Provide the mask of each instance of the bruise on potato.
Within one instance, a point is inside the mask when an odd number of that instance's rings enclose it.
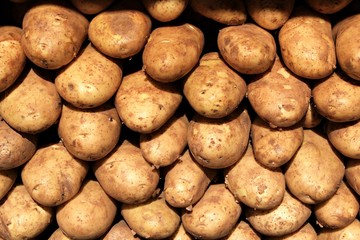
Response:
[[[185,10],[188,4],[189,0],[142,0],[142,2],[150,15],[157,20],[161,22],[169,22],[178,18]]]

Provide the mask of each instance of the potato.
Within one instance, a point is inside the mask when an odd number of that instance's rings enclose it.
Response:
[[[326,228],[320,229],[317,240],[339,240],[343,239],[350,240],[356,240],[360,238],[360,222],[357,218],[351,223],[344,228],[336,229],[328,229]]]
[[[193,240],[194,238],[193,236],[186,232],[182,224],[182,222],[174,234],[167,239],[172,240]]]
[[[26,163],[21,172],[21,178],[24,185],[31,196],[35,201],[42,205],[51,207],[53,206],[57,206],[69,200],[77,194],[88,171],[88,166],[87,162],[76,159],[68,152],[62,143],[55,143],[39,148],[29,161]]]
[[[17,179],[18,173],[18,169],[14,168],[15,169],[1,170],[0,171],[0,200],[3,199],[10,190],[15,183]]]
[[[196,113],[190,121],[187,137],[188,143],[188,147],[195,160],[201,165],[208,168],[219,169],[229,167],[237,162],[245,151],[248,143],[251,124],[250,116],[245,108],[239,108],[228,116],[220,119],[212,119],[204,117]]]
[[[12,188],[4,199],[0,207],[0,218],[3,223],[4,228],[1,232],[1,234],[9,237],[4,239],[32,239],[36,237],[42,233],[49,225],[51,221],[53,214],[52,208],[42,206],[34,201],[28,193],[24,185],[16,184]]]
[[[303,127],[306,128],[314,128],[320,125],[322,122],[324,118],[317,110],[312,97],[311,97],[307,112],[306,113],[302,121]]]
[[[114,150],[106,157],[93,163],[93,170],[97,179],[106,193],[118,201],[130,204],[133,204],[146,201],[155,193],[160,179],[159,170],[155,168],[143,158],[140,148],[127,140],[124,140],[120,145],[116,146]]]
[[[77,239],[94,239],[98,238],[107,232],[110,228],[117,212],[117,207],[115,201],[108,196],[97,181],[91,179],[84,182],[79,192],[70,200],[60,205],[56,209],[56,220],[59,226],[67,237]]]
[[[250,224],[255,230],[264,235],[273,237],[282,236],[293,233],[302,227],[302,226],[309,218],[311,214],[311,208],[307,205],[303,203],[293,196],[287,191],[285,191],[284,197],[281,203],[276,207],[271,209],[265,210],[255,209],[247,207],[245,210],[246,219],[248,220]]]
[[[133,239],[136,240],[140,240],[140,238],[135,235],[135,232],[133,232],[124,220],[120,220],[120,221],[114,224],[111,228],[106,234],[105,236],[100,239],[105,240],[113,240],[124,239],[129,240]]]
[[[27,60],[26,56],[22,48],[21,43],[21,39],[23,31],[20,27],[12,26],[0,26],[0,55],[2,56],[0,59],[0,92],[2,92],[11,86],[17,79],[25,67]]]
[[[280,28],[289,18],[292,12],[296,0],[285,1],[279,0],[274,1],[260,0],[246,0],[245,3],[248,14],[258,25],[268,30],[275,30]]]
[[[161,22],[169,22],[174,20],[178,18],[185,10],[188,4],[189,0],[164,0],[166,1],[160,0],[141,0],[149,14],[155,19]]]
[[[35,152],[37,148],[38,139],[38,135],[28,134],[19,132],[10,127],[4,120],[0,120],[0,170],[4,170],[11,169],[18,167],[25,163],[32,157]]]
[[[212,0],[208,1],[204,0],[190,0],[189,3],[190,7],[196,12],[200,14],[205,17],[220,23],[228,25],[239,25],[244,24],[247,19],[247,13],[244,2],[243,0],[235,1],[230,0],[220,1]]]
[[[143,48],[151,32],[152,24],[150,17],[142,11],[136,7],[129,6],[129,4],[141,5],[141,3],[137,3],[137,1],[126,1],[116,1],[116,4],[104,11],[94,16],[89,25],[88,36],[92,44],[101,52],[111,57],[123,59],[132,57],[140,52]]]
[[[167,166],[171,164],[176,161],[183,152],[187,145],[187,132],[189,121],[185,114],[177,114],[170,119],[158,130],[152,133],[146,134],[140,134],[140,141],[139,145],[143,156],[148,162],[152,164],[157,168]],[[176,144],[168,144],[171,142],[176,142]]]
[[[13,85],[4,92],[5,93],[0,101],[0,114],[7,123],[17,131],[27,133],[36,134],[44,131],[56,123],[61,113],[62,100],[56,89],[56,88],[49,73],[37,68],[32,68],[24,72],[24,73]]]
[[[356,107],[360,102],[360,87],[359,82],[350,78],[346,75],[340,72],[336,71],[327,78],[319,81],[313,86],[312,91],[313,98],[316,109],[319,113],[327,119],[336,122],[347,122],[356,120],[360,119],[360,109]]]
[[[316,218],[317,223],[322,227],[336,229],[345,227],[355,220],[359,212],[359,203],[356,197],[352,191],[348,186],[346,182],[342,181],[339,187],[336,192],[332,197],[325,201],[318,204],[314,205],[313,212]]]
[[[161,83],[154,80],[148,76],[145,72],[141,70],[124,76],[121,84],[115,96],[115,106],[120,117],[124,124],[130,129],[136,132],[143,133],[150,133],[159,129],[174,115],[182,100],[182,96],[181,91],[175,83]]]
[[[299,148],[303,140],[303,128],[301,124],[296,124],[293,126],[285,128],[271,128],[268,123],[267,123],[258,116],[252,121],[250,136],[252,141],[252,145],[255,159],[261,164],[269,168],[275,168],[279,167],[283,165],[291,159]]]
[[[242,211],[241,206],[236,201],[230,191],[226,188],[225,184],[219,183],[210,185],[203,196],[194,206],[191,211],[184,211],[181,217],[183,226],[184,226],[185,230],[196,238],[213,239],[219,239],[229,234],[236,225]]]
[[[164,26],[158,27],[152,31],[148,40],[144,47],[142,56],[143,68],[148,75],[156,81],[168,83],[173,82],[183,77],[193,69],[199,61],[204,45],[204,34],[199,28],[194,25],[187,23],[180,25]]]
[[[257,209],[270,209],[276,207],[282,202],[285,192],[285,178],[280,168],[274,168],[270,170],[257,162],[254,156],[251,144],[249,144],[245,153],[237,163],[225,170],[225,183],[227,187],[237,200],[245,204],[246,206]]]
[[[55,78],[55,85],[58,92],[63,99],[74,106],[80,108],[91,108],[100,106],[112,98],[118,89],[120,85],[122,77],[122,69],[119,63],[107,57],[97,50],[92,44],[88,44],[72,63],[66,66]]]
[[[95,161],[104,157],[114,149],[120,137],[121,129],[121,121],[114,106],[109,102],[98,107],[89,109],[80,109],[64,103],[58,126],[58,135],[66,148],[73,156],[85,161]]]
[[[313,227],[309,222],[306,222],[301,228],[294,232],[280,237],[266,237],[265,240],[317,240],[317,233]]]
[[[297,152],[291,160],[285,164],[284,173],[287,187],[294,196],[304,203],[309,204],[316,204],[325,201],[335,194],[345,174],[345,168],[341,158],[331,146],[324,134],[313,129],[304,129],[304,139],[302,144]]]
[[[48,239],[49,240],[72,240],[66,236],[60,228],[57,228],[50,236]]]
[[[261,238],[259,234],[246,222],[242,220],[240,220],[240,221],[232,231],[230,234],[223,238],[223,240],[261,240]]]
[[[221,118],[227,116],[237,108],[245,96],[246,91],[247,89],[245,80],[238,74],[228,66],[220,56],[218,52],[210,52],[205,54],[204,54],[200,60],[199,65],[184,79],[183,91],[184,95],[194,110],[199,114],[209,118]]]
[[[23,19],[22,26],[24,32],[21,41],[21,45],[28,59],[39,67],[47,69],[58,69],[70,63],[76,56],[87,36],[89,21],[80,13],[74,9],[71,5],[67,5],[64,1],[58,1],[41,1],[33,5],[26,13]]]
[[[166,202],[164,197],[161,195],[156,198],[149,198],[146,202],[135,204],[121,204],[121,213],[124,219],[128,224],[130,228],[134,231],[140,236],[146,239],[164,239],[174,234],[178,228],[180,224],[180,217],[176,209],[169,206]]]
[[[326,125],[327,138],[330,142],[340,153],[349,158],[360,159],[360,149],[358,144],[356,144],[360,142],[360,120],[355,121],[342,123],[339,123],[328,121]]]
[[[318,12],[325,14],[333,14],[338,12],[348,6],[351,1],[352,3],[352,0],[327,0],[306,0],[306,2],[310,7]]]
[[[245,74],[256,74],[263,73],[271,67],[276,57],[276,45],[274,37],[267,31],[252,23],[246,23],[238,26],[229,26],[222,28],[219,32],[217,39],[217,44],[221,55],[225,61],[233,68],[240,73]]]
[[[335,44],[332,35],[332,27],[329,19],[325,16],[305,6],[299,6],[294,8],[293,13],[280,29],[278,39],[280,47],[280,51],[284,62],[287,67],[298,76],[314,80],[320,79],[329,76],[334,71],[336,64]]]
[[[257,75],[252,78],[248,84],[248,88],[247,97],[252,107],[256,114],[274,128],[279,127],[289,127],[294,125],[302,120],[306,113],[310,102],[311,90],[307,84],[289,70],[277,56],[271,68],[266,73]]]
[[[179,159],[179,160],[172,165],[167,168],[164,179],[164,196],[167,203],[174,207],[181,208],[186,208],[190,210],[195,203],[203,196],[211,181],[216,177],[217,171],[203,167],[196,162],[193,157],[187,149]]]
[[[91,15],[97,14],[105,10],[115,1],[113,0],[70,0],[71,2],[77,10],[84,14]]]
[[[360,195],[360,161],[357,159],[347,159],[347,160],[345,164],[345,179],[346,181],[353,190],[359,195]]]

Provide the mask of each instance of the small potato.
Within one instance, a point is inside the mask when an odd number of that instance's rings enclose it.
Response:
[[[320,125],[322,122],[324,118],[317,110],[313,101],[313,99],[311,96],[309,104],[308,109],[302,121],[303,124],[303,128],[314,128]]]
[[[17,179],[18,173],[18,169],[13,168],[15,169],[4,170],[0,170],[0,200],[10,191],[12,187],[15,183]],[[1,237],[1,233],[0,235]]]
[[[118,201],[125,203],[132,204],[143,202],[149,199],[156,191],[160,177],[159,170],[154,167],[143,158],[141,151],[139,147],[126,140],[124,140],[120,145],[116,146],[114,150],[106,157],[98,161],[93,164],[93,170],[97,179],[106,193],[110,196]]]
[[[11,86],[18,78],[25,67],[27,60],[26,56],[22,48],[21,43],[21,39],[23,32],[21,28],[14,26],[1,26],[0,29],[0,82],[0,92],[2,92]]]
[[[319,231],[317,240],[340,240],[344,239],[349,240],[356,240],[360,239],[360,221],[356,218],[353,222],[346,226],[342,228],[338,229],[332,229],[324,228]]]
[[[179,160],[169,167],[166,171],[164,179],[164,195],[165,199],[171,206],[179,208],[186,208],[190,210],[195,203],[203,196],[210,183],[214,178],[218,172],[216,170],[210,169],[203,167],[196,162],[193,157],[187,149],[184,154],[179,158]]]
[[[301,228],[294,232],[283,236],[277,237],[266,237],[263,239],[268,240],[317,240],[317,233],[313,227],[310,223],[305,223]]]
[[[12,169],[22,165],[28,161],[32,157],[35,152],[37,148],[38,139],[38,135],[22,133],[15,130],[8,125],[4,120],[0,120],[0,170]]]
[[[287,187],[294,196],[304,203],[309,204],[316,204],[325,201],[335,194],[340,185],[345,173],[345,168],[341,158],[332,147],[324,135],[312,129],[304,129],[304,139],[302,144],[297,152],[291,160],[285,164],[284,173]]]
[[[57,228],[51,235],[48,239],[49,240],[72,240],[66,236],[60,228]]]
[[[220,56],[218,52],[211,52],[203,55],[197,67],[185,78],[183,88],[183,93],[193,109],[199,114],[209,118],[220,118],[225,117],[235,110],[239,105],[245,96],[247,88],[245,80],[238,74],[228,66]]]
[[[76,56],[87,36],[89,22],[85,16],[84,16],[69,4],[67,4],[63,1],[39,1],[30,8],[26,13],[23,19],[22,26],[24,32],[21,41],[21,45],[28,59],[39,67],[47,69],[58,69],[70,63]]]
[[[167,239],[172,240],[192,240],[195,238],[192,235],[186,232],[182,224],[182,222],[179,227],[175,233],[170,237]]]
[[[266,210],[255,209],[251,208],[246,208],[245,211],[246,218],[249,222],[252,227],[261,234],[273,237],[282,236],[293,233],[302,227],[304,223],[308,220],[311,214],[311,208],[294,197],[287,191],[286,191],[283,199],[280,205],[274,208]]]
[[[329,19],[325,16],[305,6],[298,6],[295,7],[291,16],[280,29],[278,38],[281,54],[285,64],[289,69],[297,75],[308,79],[317,80],[329,76],[334,71],[336,64],[335,44],[332,35],[332,27]]]
[[[176,81],[183,77],[193,69],[199,61],[204,45],[204,34],[199,28],[191,24],[187,23],[180,25],[164,26],[156,28],[152,31],[142,53],[143,68],[147,74],[151,76],[154,80],[167,83]]]
[[[161,22],[169,22],[174,20],[178,18],[185,10],[188,4],[189,0],[141,0],[144,5],[146,9],[153,18]]]
[[[228,116],[220,119],[212,119],[204,117],[198,114],[194,115],[190,122],[187,135],[188,143],[188,147],[191,153],[199,164],[207,168],[218,169],[229,167],[237,162],[245,151],[248,144],[251,124],[251,120],[247,110],[243,108],[239,108]]]
[[[190,0],[189,3],[190,7],[196,12],[207,18],[226,25],[239,25],[244,24],[247,19],[247,13],[244,2],[243,0],[234,1],[230,0],[224,0],[220,1],[214,0]]]
[[[333,14],[338,12],[343,9],[347,6],[353,1],[351,0],[306,0],[305,2],[313,9],[320,13],[325,14]]]
[[[100,106],[109,100],[115,94],[119,87],[122,79],[122,69],[119,63],[107,57],[94,48],[92,44],[88,44],[72,63],[68,65],[56,76],[55,81],[56,88],[62,98],[69,103],[78,108],[91,108]]]
[[[196,238],[213,239],[219,239],[228,235],[236,225],[240,216],[242,209],[233,196],[230,191],[226,188],[225,184],[219,183],[210,185],[201,199],[194,206],[191,211],[184,210],[181,219],[185,230]]]
[[[108,231],[116,216],[117,208],[115,201],[110,198],[104,191],[98,182],[94,180],[86,180],[77,195],[68,201],[60,205],[56,209],[56,220],[59,226],[66,236],[67,236],[71,239],[97,239]]]
[[[113,104],[107,103],[98,107],[85,110],[74,107],[68,104],[63,104],[62,113],[59,121],[58,130],[58,135],[68,151],[75,157],[85,161],[95,161],[104,157],[114,149],[120,137],[121,129],[121,121]]]
[[[275,0],[270,1],[266,0],[247,0],[245,2],[248,14],[258,25],[268,30],[275,30],[280,28],[289,18],[292,12],[296,0],[285,1],[281,0]]]
[[[355,121],[342,123],[339,123],[328,121],[326,125],[326,130],[328,139],[330,142],[340,153],[349,158],[356,159],[360,159],[360,150],[359,146],[360,138],[360,120]]]
[[[251,132],[250,136],[252,141],[252,145],[255,159],[261,164],[269,168],[275,168],[279,167],[283,165],[291,159],[299,148],[303,140],[303,129],[300,123],[293,126],[285,128],[271,128],[267,122],[263,121],[260,117],[256,117],[253,121],[251,127]]]
[[[231,233],[222,239],[223,240],[261,240],[260,234],[259,234],[246,222],[242,220],[237,224],[237,225],[232,231]]]
[[[115,0],[70,0],[71,2],[77,10],[84,14],[88,15],[92,15],[97,14],[103,11],[111,5]]]
[[[183,115],[177,114],[170,119],[158,130],[152,133],[146,134],[140,134],[140,147],[142,154],[147,161],[152,164],[157,168],[167,166],[175,162],[178,158],[183,152],[187,145],[187,133],[189,121],[186,115],[184,113]],[[177,144],[168,144],[171,142],[175,142]]]
[[[237,26],[227,26],[220,30],[218,35],[217,42],[220,54],[227,63],[238,72],[244,74],[259,74],[264,72],[272,66],[276,56],[276,44],[273,36],[267,31],[257,25],[249,23]]]
[[[106,234],[105,236],[100,239],[103,240],[119,240],[124,239],[129,240],[133,239],[134,240],[140,240],[140,238],[136,236],[135,232],[132,230],[124,220],[120,220],[120,221],[114,224],[111,228]]]
[[[360,119],[360,109],[356,106],[359,106],[360,102],[360,86],[359,81],[354,80],[350,78],[346,75],[339,71],[335,71],[334,73],[327,78],[319,81],[313,86],[312,91],[313,98],[316,109],[319,113],[327,119],[334,122],[345,122],[354,121]]]
[[[62,143],[55,143],[39,148],[29,161],[26,163],[21,172],[21,178],[24,185],[31,196],[35,201],[42,205],[51,207],[53,206],[57,206],[69,200],[77,194],[88,171],[88,167],[87,162],[76,159],[68,152]]]
[[[0,115],[10,126],[20,132],[36,134],[44,131],[56,123],[61,113],[62,100],[57,91],[49,72],[36,68],[32,68],[23,72],[25,73],[9,88],[3,93],[5,93],[0,101]]]
[[[36,237],[42,233],[50,224],[53,214],[52,208],[42,206],[34,201],[28,193],[24,185],[18,184],[13,186],[2,203],[0,207],[0,222],[3,222],[3,229],[0,234],[4,235],[9,237],[4,239],[32,239]]]
[[[360,161],[357,159],[347,159],[345,167],[345,177],[346,181],[353,190],[359,195],[360,195]]]
[[[161,83],[154,80],[148,76],[145,72],[141,70],[125,76],[115,96],[115,106],[121,119],[128,128],[136,132],[143,133],[151,133],[159,129],[174,115],[182,100],[182,94],[178,86],[173,83]]]
[[[101,52],[108,56],[121,59],[129,58],[139,53],[143,48],[151,32],[152,24],[150,17],[142,11],[135,6],[131,6],[132,4],[141,5],[140,1],[127,1],[124,0],[120,1],[116,1],[116,3],[104,11],[94,16],[89,25],[88,36],[92,44]]]
[[[285,192],[285,178],[280,168],[268,169],[258,163],[254,157],[254,156],[251,144],[249,144],[246,151],[238,162],[229,168],[225,170],[225,183],[227,187],[234,196],[236,200],[245,204],[246,206],[257,209],[270,209],[277,206],[282,202]]]
[[[122,204],[121,209],[121,214],[126,222],[127,222],[130,228],[134,231],[140,236],[146,239],[164,239],[174,234],[177,230],[180,225],[180,217],[177,211],[166,203],[165,198],[161,195],[156,198],[151,198],[144,203],[132,204]]]

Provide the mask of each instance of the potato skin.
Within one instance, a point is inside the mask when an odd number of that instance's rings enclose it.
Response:
[[[17,179],[18,173],[18,169],[14,168],[15,169],[1,170],[0,171],[0,200],[10,191],[12,187],[15,183]]]
[[[310,223],[305,223],[301,228],[294,232],[283,236],[277,237],[266,237],[265,240],[317,240],[317,233],[313,227]]]
[[[77,10],[84,14],[88,15],[92,15],[97,14],[103,11],[111,5],[114,1],[115,0],[70,0],[71,2]]]
[[[327,14],[333,14],[338,12],[344,8],[353,1],[351,0],[309,0],[304,1],[313,9],[316,11],[320,13]]]
[[[351,223],[344,228],[336,229],[328,229],[326,228],[320,229],[317,240],[336,240],[343,239],[352,240],[356,240],[360,238],[360,222],[357,218]]]
[[[313,98],[311,97],[307,112],[306,113],[302,121],[304,129],[305,128],[314,128],[318,126],[322,123],[324,118],[317,110],[313,101]]]
[[[172,240],[192,240],[195,238],[192,235],[185,231],[184,227],[183,226],[181,222],[179,227],[176,231],[172,236],[167,239]]]
[[[353,190],[359,195],[360,195],[360,161],[357,159],[347,159],[345,167],[345,177],[346,181]]]
[[[232,231],[231,233],[222,239],[223,240],[261,240],[261,238],[259,234],[246,222],[242,220],[240,220],[240,221]]]
[[[116,240],[121,239],[132,240],[130,239],[136,240],[140,240],[140,238],[136,236],[134,232],[132,230],[124,220],[120,220],[120,221],[114,224],[111,228],[106,234],[105,236],[100,239],[103,240]]]
[[[150,15],[157,20],[161,22],[169,22],[176,19],[183,13],[186,8],[188,4],[189,0],[142,0],[142,2]]]

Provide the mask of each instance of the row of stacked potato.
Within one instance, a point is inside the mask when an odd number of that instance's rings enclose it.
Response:
[[[113,0],[23,1],[7,0],[0,4],[0,239],[224,239],[309,239],[360,239],[359,205],[360,179],[360,0],[295,0],[289,1],[250,0],[244,1],[220,0]]]

